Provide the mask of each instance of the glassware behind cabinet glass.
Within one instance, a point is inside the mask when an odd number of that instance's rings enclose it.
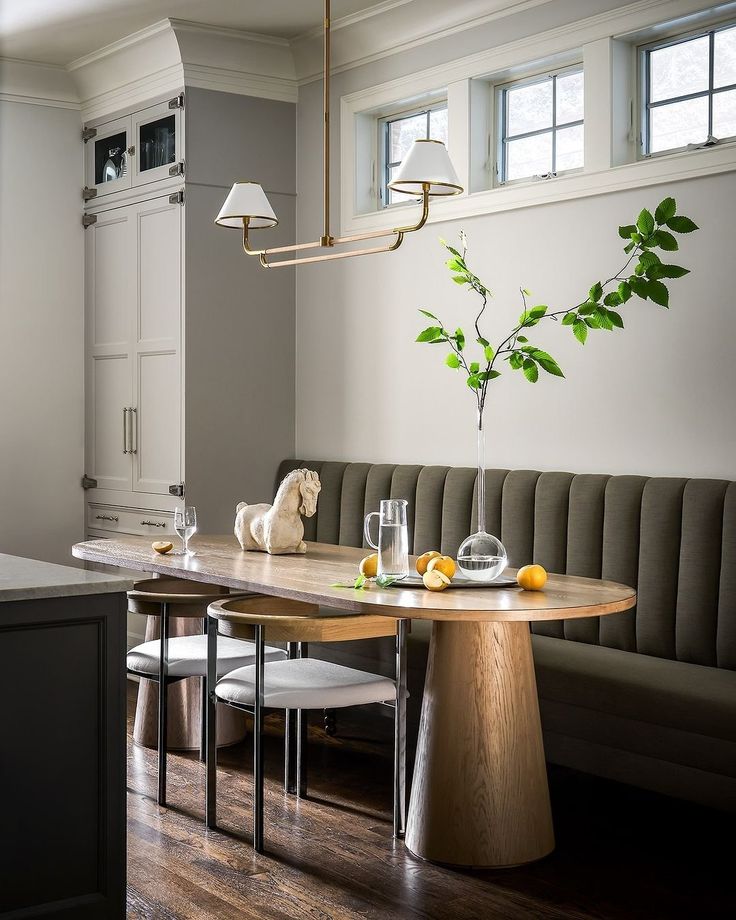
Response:
[[[407,501],[402,499],[380,501],[380,512],[372,512],[365,517],[364,526],[365,539],[370,546],[378,551],[378,575],[390,576],[396,578],[406,577],[409,573],[407,511]],[[370,534],[370,523],[373,516],[379,517],[379,533],[378,544],[374,543]]]
[[[180,555],[186,555],[191,556],[196,554],[188,548],[189,539],[197,532],[197,521],[196,508],[193,506],[188,506],[175,509],[174,516],[174,529],[182,541],[182,549],[175,554]]]

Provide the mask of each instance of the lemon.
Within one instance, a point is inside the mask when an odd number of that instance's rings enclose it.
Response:
[[[423,576],[427,570],[430,562],[434,558],[438,557],[442,554],[436,551],[430,551],[423,554],[418,557],[415,564],[417,573]]]
[[[368,578],[376,577],[378,566],[378,553],[374,553],[367,556],[360,562],[359,567],[360,574],[361,574]]]
[[[450,579],[439,570],[434,570],[430,571],[426,571],[422,578],[425,587],[431,591],[443,591],[450,583]]]
[[[427,567],[427,571],[438,571],[445,575],[447,578],[452,579],[456,572],[456,562],[449,556],[438,556],[432,559],[431,559]]]
[[[173,549],[173,543],[166,541],[158,541],[152,543],[152,547],[157,553],[161,554],[165,554],[169,552]]]
[[[517,582],[524,590],[535,591],[542,590],[547,580],[547,572],[541,565],[535,564],[531,564],[520,568],[517,574]]]

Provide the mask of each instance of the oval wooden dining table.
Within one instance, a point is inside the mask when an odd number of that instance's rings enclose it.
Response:
[[[542,858],[555,848],[531,643],[530,622],[608,615],[629,609],[637,603],[635,589],[616,583],[572,576],[551,575],[543,591],[529,592],[516,586],[491,588],[452,588],[438,593],[416,588],[370,586],[363,589],[335,587],[335,583],[353,583],[364,550],[311,542],[305,555],[272,556],[256,552],[243,552],[232,536],[199,536],[192,543],[196,556],[158,556],[145,537],[121,536],[74,545],[73,556],[84,560],[219,584],[242,590],[373,615],[433,621],[405,844],[419,858],[459,867],[504,867],[524,864]]]

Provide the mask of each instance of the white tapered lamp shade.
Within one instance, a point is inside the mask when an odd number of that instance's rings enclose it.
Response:
[[[415,140],[400,168],[398,174],[389,184],[389,188],[397,192],[415,196],[423,195],[423,185],[429,185],[429,196],[446,196],[460,194],[463,190],[444,144],[440,141],[425,139]]]
[[[241,181],[234,184],[214,222],[223,227],[243,229],[244,218],[248,218],[248,228],[266,228],[276,226],[278,221],[261,185],[250,181]]]

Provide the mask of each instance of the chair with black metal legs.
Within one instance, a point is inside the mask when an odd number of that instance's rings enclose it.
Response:
[[[158,767],[157,803],[166,806],[167,789],[168,689],[173,683],[191,677],[201,678],[202,690],[200,741],[200,757],[205,760],[206,682],[207,648],[207,607],[213,600],[235,598],[228,588],[183,579],[165,578],[153,578],[137,582],[132,591],[128,592],[128,612],[160,618],[160,638],[145,642],[128,651],[126,662],[128,673],[158,683],[157,739]],[[224,638],[218,650],[218,673],[223,674],[233,669],[251,664],[256,660],[255,644]],[[204,631],[197,635],[169,636],[171,617],[184,617],[204,620]],[[277,647],[264,650],[264,657],[269,661],[285,657],[285,652]]]
[[[215,602],[208,608],[206,820],[208,828],[216,828],[216,707],[219,702],[254,715],[254,764],[253,848],[260,853],[264,848],[263,817],[264,793],[263,746],[263,718],[265,709],[286,710],[285,750],[285,790],[305,797],[307,790],[307,711],[379,703],[394,707],[394,765],[393,828],[395,838],[404,836],[406,811],[406,635],[409,621],[370,615],[323,613],[315,605],[264,597],[255,605],[249,597]],[[308,657],[308,642],[334,642],[385,636],[395,636],[395,679]],[[255,663],[234,670],[218,679],[216,664],[219,650],[221,624],[226,624],[228,635],[255,639]],[[289,659],[266,662],[265,639],[287,643]]]

